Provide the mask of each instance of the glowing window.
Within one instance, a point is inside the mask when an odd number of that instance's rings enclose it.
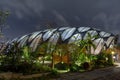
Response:
[[[62,33],[61,37],[62,35],[62,39],[63,41],[67,39],[73,34],[76,29],[77,28],[70,28],[66,30]]]
[[[78,28],[79,33],[80,32],[84,32],[89,30],[91,28],[87,27],[82,27]]]
[[[30,41],[36,37],[40,32],[36,32],[34,33],[30,36],[28,41]]]
[[[21,47],[23,47],[25,45],[28,38],[28,36],[27,36],[23,38],[20,42],[18,46]]]
[[[101,37],[108,37],[112,34],[108,33],[107,33],[103,31],[101,31],[100,34]]]
[[[41,40],[42,34],[39,35],[34,39],[30,45],[30,46],[33,50],[34,51],[35,51],[39,43],[40,41],[41,43]]]
[[[18,39],[17,43],[18,42],[27,36],[28,35],[25,35],[23,36],[19,39]]]
[[[88,37],[88,32],[91,36],[92,37],[96,35],[98,35],[98,33],[96,31],[92,30],[89,31],[85,34],[84,39],[87,39]],[[93,38],[93,39],[94,39],[95,38]]]
[[[77,29],[79,30],[77,31],[82,32],[82,30],[86,27],[81,27]]]
[[[113,35],[111,38],[110,36],[106,42],[107,48],[111,42],[114,38]]]
[[[99,38],[94,41],[94,42],[96,46],[96,48],[94,54],[96,54],[100,53],[100,52],[103,47],[105,43],[103,39],[104,38]]]
[[[82,39],[82,38],[81,34],[76,34],[74,35],[70,38],[69,43],[71,43],[78,40]]]
[[[58,40],[60,35],[58,34],[60,33],[54,33],[52,37],[50,38],[49,42],[51,42],[55,44],[56,44]]]
[[[53,33],[56,29],[52,29],[54,30],[47,31],[43,36],[43,40],[46,41]]]

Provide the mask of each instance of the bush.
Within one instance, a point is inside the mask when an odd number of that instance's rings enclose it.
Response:
[[[60,63],[62,62],[58,63],[55,65],[55,69],[56,68],[59,70],[67,70],[68,68],[68,64],[66,63]]]
[[[108,65],[112,66],[113,64],[113,62],[112,55],[110,54],[107,55],[108,59]]]
[[[0,70],[4,72],[9,72],[7,71],[20,73],[26,74],[30,74],[44,72],[50,72],[51,70],[51,68],[47,66],[43,65],[39,63],[35,63],[27,62],[23,61],[25,62],[21,62],[14,65],[10,64],[5,64],[0,66]]]
[[[76,64],[71,64],[70,67],[70,71],[75,72],[75,71],[79,71],[79,66]]]
[[[92,67],[90,63],[89,62],[85,62],[80,65],[84,68],[82,69],[89,70],[92,68]]]
[[[28,74],[38,73],[42,73],[41,72],[43,73],[46,72],[50,72],[51,70],[51,68],[45,65],[43,65],[39,63],[35,64],[31,64],[31,67],[25,70],[28,70],[24,72]]]
[[[58,75],[57,69],[52,69],[51,71],[51,75],[55,75],[53,76]]]

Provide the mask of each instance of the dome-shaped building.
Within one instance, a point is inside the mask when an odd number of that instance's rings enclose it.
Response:
[[[113,47],[115,43],[116,37],[116,35],[111,34],[113,33],[108,33],[94,28],[86,27],[60,27],[62,28],[51,29],[47,29],[43,31],[39,31],[25,35],[21,37],[17,38],[13,39],[15,40],[9,41],[8,40],[7,45],[6,49],[10,49],[10,45],[15,42],[19,43],[18,44],[18,47],[22,47],[26,45],[30,47],[32,49],[33,53],[41,43],[46,42],[52,42],[54,44],[61,42],[64,43],[68,43],[68,44],[73,42],[77,40],[83,40],[87,38],[88,37],[88,33],[92,36],[98,35],[97,36],[99,37],[92,39],[92,40],[95,45],[96,45],[96,49],[94,50],[92,50],[93,55],[94,54],[96,54],[101,53],[99,52],[103,49],[106,49],[110,47]]]

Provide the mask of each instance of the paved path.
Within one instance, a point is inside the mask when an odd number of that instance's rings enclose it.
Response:
[[[78,72],[76,73],[77,72],[73,73],[61,74],[60,76],[62,77],[59,78],[54,80],[120,80],[120,63],[114,63],[118,65],[119,66],[105,68],[101,69],[97,69],[92,71],[81,73]]]

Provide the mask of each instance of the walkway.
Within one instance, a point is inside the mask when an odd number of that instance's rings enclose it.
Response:
[[[77,72],[73,73],[62,74],[60,75],[61,77],[57,79],[54,80],[120,80],[120,63],[114,63],[118,65],[119,66],[105,68],[101,69],[97,69],[89,72],[79,73],[80,72],[75,73]]]

